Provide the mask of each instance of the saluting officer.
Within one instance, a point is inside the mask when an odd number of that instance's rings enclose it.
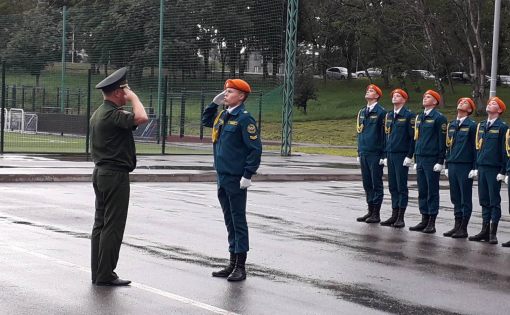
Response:
[[[360,162],[364,190],[366,194],[366,199],[368,207],[368,212],[364,216],[356,218],[358,222],[375,223],[380,222],[380,210],[384,195],[383,188],[383,157],[385,145],[384,121],[386,113],[385,109],[377,102],[382,96],[382,92],[380,88],[374,84],[369,84],[366,89],[365,98],[367,105],[358,112],[357,119],[358,162]]]
[[[221,205],[228,234],[230,261],[229,265],[223,269],[212,273],[213,277],[226,277],[228,281],[240,281],[246,279],[245,263],[249,249],[248,228],[246,217],[247,188],[251,186],[251,178],[256,172],[261,162],[262,147],[259,133],[256,126],[256,121],[245,108],[244,103],[252,89],[248,83],[240,79],[230,79],[225,82],[224,91],[215,97],[212,102],[204,111],[202,118],[202,124],[207,127],[213,127],[212,134],[214,157],[214,164],[217,174],[218,199]],[[219,105],[223,105],[227,108],[218,112]]]
[[[384,161],[388,168],[388,179],[392,205],[392,214],[390,218],[380,223],[382,226],[392,226],[398,228],[405,227],[404,216],[408,202],[408,177],[409,167],[413,165],[412,158],[414,154],[415,145],[414,138],[414,128],[415,116],[405,105],[408,99],[408,95],[403,89],[396,89],[391,92],[392,102],[394,106],[393,110],[386,114],[385,119],[386,149],[385,151],[386,157]]]
[[[127,217],[130,193],[129,173],[136,168],[136,156],[135,145],[132,131],[138,126],[147,122],[148,118],[144,108],[138,97],[129,87],[126,80],[127,68],[121,68],[96,85],[96,89],[101,89],[104,99],[103,103],[93,114],[90,121],[91,147],[91,155],[95,165],[93,173],[93,185],[95,193],[95,219],[91,239],[91,258],[92,280],[96,285],[113,286],[129,285],[130,281],[120,279],[114,271],[117,264]],[[122,108],[128,102],[132,103],[133,112],[126,111]]]
[[[415,125],[415,139],[416,143],[415,150],[416,165],[418,189],[419,209],[422,216],[421,222],[409,229],[412,231],[421,231],[425,233],[436,233],[435,222],[439,209],[439,188],[440,172],[442,172],[445,155],[445,146],[446,138],[447,120],[436,108],[442,98],[439,93],[433,90],[428,90],[424,93],[422,103],[424,108],[424,112],[417,115]]]
[[[507,162],[508,161],[505,145],[505,137],[508,127],[506,123],[501,120],[500,116],[506,109],[505,103],[497,97],[491,97],[488,101],[486,109],[488,116],[487,120],[481,122],[477,125],[476,138],[477,160],[477,171],[474,175],[478,175],[478,192],[480,205],[482,208],[482,227],[481,232],[476,235],[468,237],[470,241],[486,241],[493,245],[499,243],[496,236],[501,213],[501,198],[500,193],[501,187],[501,183],[505,178]]]
[[[472,212],[472,198],[473,174],[476,168],[476,150],[475,146],[476,130],[476,123],[468,117],[476,110],[475,102],[470,98],[460,98],[457,103],[457,119],[449,123],[447,130],[446,146],[447,146],[445,168],[445,175],[449,178],[451,203],[454,205],[454,213],[455,223],[453,228],[442,235],[454,238],[466,238],[468,235],[467,228]]]

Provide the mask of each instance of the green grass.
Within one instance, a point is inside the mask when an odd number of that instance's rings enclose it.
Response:
[[[335,148],[330,146],[354,146],[356,142],[355,119],[358,110],[365,105],[364,92],[369,82],[365,79],[353,80],[321,80],[316,79],[318,99],[309,101],[306,114],[298,108],[293,107],[293,143],[311,143],[323,145],[318,147],[294,147],[293,152],[299,152],[352,155],[350,149]],[[282,112],[283,94],[281,86],[276,88],[274,82],[261,80],[261,76],[247,76],[246,79],[257,92],[252,94],[247,101],[247,108],[258,121],[261,107],[262,140],[281,141]],[[205,81],[197,77],[186,77],[187,90],[185,100],[185,114],[183,120],[185,124],[185,135],[199,136],[200,120],[202,101],[200,89],[206,90],[203,101],[206,107],[217,91],[222,88],[223,80],[217,73]],[[54,152],[84,152],[84,139],[78,138],[61,143],[58,137],[46,136],[37,136],[37,140],[18,139],[6,140],[5,150],[13,152],[43,152],[47,150]],[[46,87],[48,102],[46,106],[60,106],[56,101],[56,89],[61,85],[60,64],[56,63],[46,69],[41,76],[40,85]],[[458,98],[471,95],[471,85],[458,83],[451,87],[446,86],[445,105],[438,109],[451,120],[456,116],[455,103]],[[171,113],[171,134],[179,134],[181,115],[181,106],[180,77],[172,78],[173,92],[168,101],[168,109]],[[80,88],[84,91],[87,83],[87,64],[68,64],[65,81],[67,86],[74,91]],[[146,107],[155,107],[157,102],[155,87],[157,81],[147,69],[144,73],[143,84],[134,87]],[[422,111],[421,101],[424,91],[433,87],[434,81],[421,80],[415,82],[407,81],[407,87],[410,97],[408,107],[415,112]],[[10,86],[34,85],[35,80],[33,76],[19,72],[7,71],[7,81]],[[398,85],[393,81],[391,86],[385,88],[382,80],[374,80],[383,90],[384,97],[379,101],[389,111],[392,107],[389,93]],[[149,143],[137,143],[138,153],[161,153],[161,146]],[[502,86],[498,88],[498,95],[510,105],[510,87]],[[92,89],[92,111],[103,101],[99,91]],[[100,74],[92,77],[93,85],[103,79],[104,75]],[[483,110],[481,114],[472,116],[477,121],[485,118]],[[204,137],[210,136],[210,129],[204,128]],[[81,113],[85,105],[85,98],[82,98]],[[72,106],[76,107],[76,100],[71,99]],[[174,149],[178,152],[187,152],[183,150]],[[174,153],[170,147],[167,152]],[[31,97],[27,95],[27,104]]]
[[[8,132],[4,134],[4,152],[29,153],[86,153],[85,141],[85,137],[79,137],[52,135]],[[211,150],[203,149],[183,148],[172,145],[172,143],[166,143],[165,153],[170,154],[210,154]],[[146,142],[142,142],[136,141],[136,149],[138,154],[159,154],[163,151],[161,144]]]

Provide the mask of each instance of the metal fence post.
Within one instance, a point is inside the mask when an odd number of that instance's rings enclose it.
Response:
[[[181,93],[181,104],[180,123],[180,128],[179,137],[182,138],[184,137],[184,132],[185,132],[184,128],[185,120],[185,103],[186,101],[185,90],[182,90]]]
[[[167,134],[166,125],[167,127],[167,118],[166,114],[167,100],[168,80],[168,76],[165,76],[164,81],[164,89],[163,93],[162,112],[161,122],[162,124],[161,128],[162,134],[161,133],[162,139],[162,155],[165,155],[166,140]]]
[[[263,95],[261,91],[259,94],[259,106],[258,111],[259,109],[258,118],[258,125],[259,135],[261,134],[261,130],[262,114],[262,97]]]
[[[1,111],[0,118],[1,116],[0,131],[0,153],[3,154],[4,152],[4,140],[5,118],[6,96],[5,71],[6,73],[5,65],[5,61],[3,61],[2,64],[1,85],[2,94],[1,95]]]
[[[85,142],[87,160],[89,160],[89,151],[90,131],[90,122],[89,124],[91,113],[91,79],[92,74],[91,69],[88,69],[88,73],[87,94],[87,105],[86,120],[87,118],[86,127],[87,125],[86,131],[87,129],[86,138],[86,144]]]
[[[201,123],[202,119],[202,116],[204,111],[205,101],[205,97],[203,89],[201,92],[201,99],[200,116],[200,140],[203,140],[203,136],[204,130],[203,124]]]

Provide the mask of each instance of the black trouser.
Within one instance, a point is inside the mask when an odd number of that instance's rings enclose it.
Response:
[[[128,209],[130,191],[129,174],[127,171],[114,171],[101,168],[95,168],[93,174],[93,185],[96,197],[95,204],[95,218],[91,238],[91,260],[92,280],[96,282],[106,282],[114,280],[119,277],[114,272],[118,259],[126,222]]]

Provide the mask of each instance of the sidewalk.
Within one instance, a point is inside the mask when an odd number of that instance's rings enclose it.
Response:
[[[356,180],[362,179],[355,158],[323,155],[297,154],[290,157],[283,157],[275,153],[263,154],[261,166],[253,181],[333,181]],[[0,182],[86,182],[90,180],[94,165],[82,156],[48,155],[31,155],[5,154],[0,156]],[[156,155],[146,156],[138,156],[138,164],[136,169],[131,175],[131,180],[141,182],[214,182],[216,177],[213,167],[213,155]]]

